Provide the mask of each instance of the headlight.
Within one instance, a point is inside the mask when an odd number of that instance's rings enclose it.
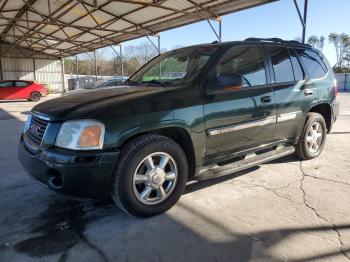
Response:
[[[29,129],[32,117],[31,113],[29,113],[26,121],[24,127],[23,133],[24,133]]]
[[[105,126],[101,123],[97,121],[91,120],[74,120],[72,121],[67,121],[63,123],[59,131],[55,144],[57,146],[63,148],[78,150],[102,149],[104,140],[105,130]]]

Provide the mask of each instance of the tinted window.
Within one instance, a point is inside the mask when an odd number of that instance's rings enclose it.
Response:
[[[262,85],[266,84],[266,76],[263,57],[261,51],[259,47],[249,46],[235,46],[226,53],[221,61],[217,66],[216,71],[217,76],[221,74],[240,74],[243,78],[243,86],[255,86]]]
[[[29,85],[27,82],[20,81],[16,81],[15,84],[15,86],[20,87],[25,87]]]
[[[319,78],[323,77],[326,73],[327,72],[327,68],[323,61],[318,54],[313,51],[309,50],[305,50],[297,49],[297,53],[298,53],[301,60],[309,74],[310,78]]]
[[[291,49],[290,51],[291,59],[294,72],[295,80],[297,81],[302,80],[306,77],[304,77],[304,73],[302,68],[298,60],[296,55],[295,54]]]
[[[7,81],[9,82],[2,82],[0,83],[0,87],[9,87],[13,86],[13,82],[11,81]]]
[[[287,48],[275,47],[269,47],[268,49],[269,51],[272,63],[275,76],[275,82],[277,83],[281,83],[294,81],[294,77],[293,70],[290,57]]]

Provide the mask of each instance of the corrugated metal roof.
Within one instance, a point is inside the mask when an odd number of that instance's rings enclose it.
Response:
[[[153,35],[162,31],[196,22],[203,20],[216,18],[222,15],[272,2],[277,0],[162,0],[67,0],[28,0],[24,1],[0,0],[0,38],[12,45],[24,47],[43,53],[53,55],[57,57],[63,57],[114,44],[148,35]]]

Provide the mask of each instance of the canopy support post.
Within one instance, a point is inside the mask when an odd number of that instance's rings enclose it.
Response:
[[[121,76],[124,77],[124,67],[123,63],[122,48],[122,44],[118,44],[119,46],[119,54],[112,45],[110,46],[115,54],[120,58],[121,62]]]
[[[96,48],[93,53],[94,55],[94,62],[95,76],[95,80],[97,83],[98,79],[97,64],[96,50]]]
[[[308,4],[308,0],[304,0],[304,6],[303,15],[302,15],[301,11],[297,2],[297,0],[293,0],[302,26],[302,43],[305,43],[306,39],[306,35],[307,19]]]
[[[75,85],[76,90],[79,89],[79,79],[78,64],[78,55],[76,55],[76,87]]]
[[[218,18],[213,19],[218,22],[218,31],[215,29],[210,20],[211,19],[207,19],[207,21],[210,27],[214,33],[218,41],[221,42],[222,40],[222,22],[221,17],[216,17]]]
[[[146,35],[146,37],[149,41],[156,49],[158,53],[158,55],[161,54],[160,43],[160,35],[158,32],[157,34],[152,36],[157,37],[157,45],[152,41],[148,35]]]

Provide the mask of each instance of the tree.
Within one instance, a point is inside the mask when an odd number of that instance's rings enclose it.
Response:
[[[139,69],[143,65],[158,54],[158,50],[149,42],[144,42],[138,45],[132,45],[126,46],[123,50],[123,59],[124,75],[129,76]],[[107,47],[96,50],[97,70],[97,75],[108,75],[110,76],[121,75],[121,59],[110,47]],[[93,52],[89,52],[78,55],[78,68],[79,74],[90,75],[95,75],[95,65],[94,56]],[[69,74],[76,74],[76,57],[65,58],[65,72]],[[162,52],[166,51],[163,48]]]
[[[313,35],[314,36],[310,36],[308,39],[307,43],[313,47],[314,48],[318,48],[320,41],[318,37]]]
[[[345,70],[349,70],[349,66],[348,59],[350,56],[350,36],[344,33],[340,34],[335,33],[331,33],[328,37],[329,42],[333,44],[336,52],[337,61],[335,67],[336,71],[340,71],[341,72]],[[347,65],[344,65],[345,60]]]
[[[325,44],[326,37],[322,36],[320,38],[320,49],[322,52]]]
[[[307,43],[311,45],[314,48],[318,49],[322,51],[324,47],[325,41],[326,38],[324,36],[318,37],[313,35],[309,37]]]

